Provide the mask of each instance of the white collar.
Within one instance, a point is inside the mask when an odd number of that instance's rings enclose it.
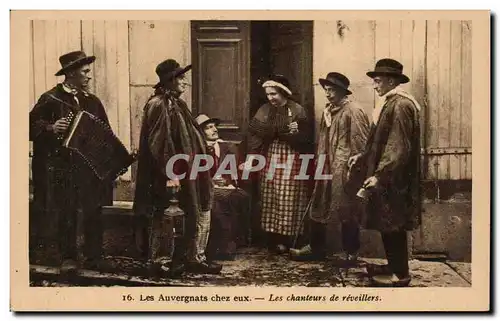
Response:
[[[382,96],[381,95],[375,105],[375,107],[372,113],[373,123],[376,125],[378,122],[379,118],[384,106],[389,98],[392,96],[397,94],[407,98],[411,100],[414,104],[418,111],[422,110],[420,105],[413,96],[406,92],[399,86],[397,86]]]

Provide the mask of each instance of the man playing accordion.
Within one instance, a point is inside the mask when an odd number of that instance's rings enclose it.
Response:
[[[59,59],[62,67],[55,76],[65,75],[65,80],[43,94],[30,112],[29,138],[33,143],[33,156],[32,163],[35,215],[31,217],[42,230],[57,230],[57,240],[61,259],[61,273],[74,272],[79,268],[77,241],[77,218],[79,214],[83,216],[84,248],[85,266],[89,268],[95,267],[100,261],[102,246],[101,207],[112,203],[112,180],[100,180],[78,153],[61,145],[67,133],[71,118],[81,111],[85,111],[95,116],[109,126],[108,118],[102,103],[97,97],[87,91],[91,71],[90,64],[96,60],[95,56],[87,56],[83,51],[75,51],[62,55]]]

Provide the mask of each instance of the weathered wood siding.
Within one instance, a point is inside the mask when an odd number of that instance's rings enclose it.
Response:
[[[51,20],[53,21],[32,21],[30,52],[31,57],[30,70],[30,110],[41,94],[63,79],[54,75],[60,67],[59,56],[69,51],[83,50],[88,54],[98,57],[92,67],[93,78],[89,89],[101,99],[106,109],[112,128],[129,150],[138,149],[138,139],[142,114],[142,107],[153,91],[152,87],[157,81],[155,70],[158,63],[167,58],[177,59],[182,65],[190,62],[190,45],[189,22],[145,21],[94,21],[90,20],[80,21]],[[135,166],[120,178],[130,180]],[[185,97],[189,104],[191,100],[191,91],[187,90]]]
[[[426,133],[426,148],[433,154],[428,157],[427,179],[472,179],[472,152],[471,119],[472,97],[471,34],[471,23],[464,21],[441,21],[427,21],[427,87],[428,105]]]
[[[152,88],[158,81],[158,77],[155,72],[155,68],[159,63],[168,58],[176,59],[183,66],[191,63],[190,36],[190,23],[186,21],[129,21],[128,26],[129,39],[130,77],[130,103],[131,131],[131,149],[137,149],[138,147],[143,108],[148,99],[154,91]],[[191,87],[188,87],[183,96],[189,106],[191,106]],[[191,84],[191,72],[187,72],[186,77]],[[133,176],[135,172],[135,163],[132,168]]]
[[[29,45],[30,55],[29,96],[30,102],[29,110],[33,107],[40,95],[58,83],[61,78],[54,75],[60,68],[60,64],[58,60],[61,52],[65,52],[81,49],[81,25],[80,21],[51,20],[51,21],[35,20],[31,22],[31,28]],[[31,178],[31,157],[30,159],[30,180]],[[30,143],[30,154],[32,147]]]
[[[93,78],[91,84],[91,91],[97,95],[102,101],[106,109],[109,120],[114,131],[122,141],[127,148],[130,148],[131,135],[130,134],[130,125],[131,121],[130,117],[129,74],[129,62],[128,25],[127,21],[108,21],[82,21],[81,24],[82,31],[81,36],[82,49],[89,55],[95,55],[97,58],[94,64],[92,64],[93,74]],[[130,171],[121,178],[124,179],[130,179]]]
[[[376,98],[372,89],[371,79],[365,73],[372,69],[378,59],[389,57],[400,61],[404,66],[404,71],[411,81],[402,87],[413,94],[422,106],[421,116],[423,159],[422,178],[431,180],[438,179],[472,179],[471,112],[472,81],[471,72],[471,22],[463,21],[403,21],[399,20],[383,21],[342,21],[315,21],[313,55],[316,115],[318,121],[326,101],[324,92],[318,82],[318,78],[323,77],[330,71],[338,71],[344,73],[350,78],[353,96],[370,115]]]
[[[472,88],[471,43],[472,23],[467,21],[359,21],[315,21],[313,40],[313,75],[315,110],[315,117],[319,121],[326,99],[318,80],[332,70],[344,73],[351,79],[353,96],[370,115],[376,98],[372,86],[371,79],[365,76],[379,58],[390,57],[400,60],[404,65],[404,71],[412,81],[403,86],[413,94],[421,104],[422,141],[424,164],[422,178],[427,179],[472,179],[472,149],[471,128]],[[94,21],[36,20],[31,23],[29,95],[31,108],[41,94],[60,81],[54,74],[60,67],[58,57],[65,52],[82,49],[97,56],[93,69],[92,91],[103,101],[113,128],[120,138],[130,150],[137,148],[143,106],[153,91],[152,86],[157,82],[156,65],[166,58],[173,58],[183,65],[191,63],[190,21]],[[122,179],[133,181],[134,166]],[[190,107],[192,93],[190,87],[184,96]],[[186,73],[189,80],[191,73]]]
[[[36,20],[31,22],[33,27],[31,35],[32,40],[33,62],[31,82],[30,85],[34,96],[30,96],[33,103],[42,93],[51,88],[62,78],[54,75],[60,68],[60,64],[58,59],[62,52],[66,52],[81,49],[81,25],[80,21],[68,21],[56,20],[44,21]]]

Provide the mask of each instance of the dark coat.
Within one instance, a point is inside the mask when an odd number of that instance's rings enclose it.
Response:
[[[165,92],[160,87],[146,104],[144,108],[140,137],[134,206],[134,212],[139,215],[144,215],[148,216],[168,205],[170,196],[166,186],[168,178],[166,172],[167,160],[176,154],[186,154],[191,156],[188,162],[177,161],[175,169],[177,174],[186,173],[185,179],[180,180],[181,186],[179,197],[180,205],[187,214],[197,218],[200,211],[207,211],[211,209],[213,194],[212,181],[209,172],[200,172],[194,180],[189,179],[193,156],[197,154],[207,154],[206,145],[201,131],[184,101]]]
[[[419,113],[417,106],[409,99],[398,94],[388,97],[380,115],[377,125],[372,126],[363,157],[367,172],[366,177],[376,176],[379,181],[379,187],[373,190],[367,202],[367,228],[386,232],[408,230],[412,230],[418,227],[421,222],[420,182],[420,136]]]
[[[112,181],[101,181],[85,163],[80,155],[61,145],[62,141],[53,132],[50,127],[60,118],[67,117],[70,112],[74,114],[81,110],[89,112],[109,124],[105,110],[100,100],[95,95],[80,93],[77,96],[79,104],[75,100],[73,95],[64,90],[60,83],[42,95],[29,114],[29,137],[33,144],[32,172],[33,176],[34,201],[35,208],[47,212],[74,209],[79,206],[93,210],[102,205],[112,205]]]

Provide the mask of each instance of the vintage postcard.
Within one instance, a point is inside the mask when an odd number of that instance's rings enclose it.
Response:
[[[490,299],[490,11],[11,11],[11,311],[489,311]]]

